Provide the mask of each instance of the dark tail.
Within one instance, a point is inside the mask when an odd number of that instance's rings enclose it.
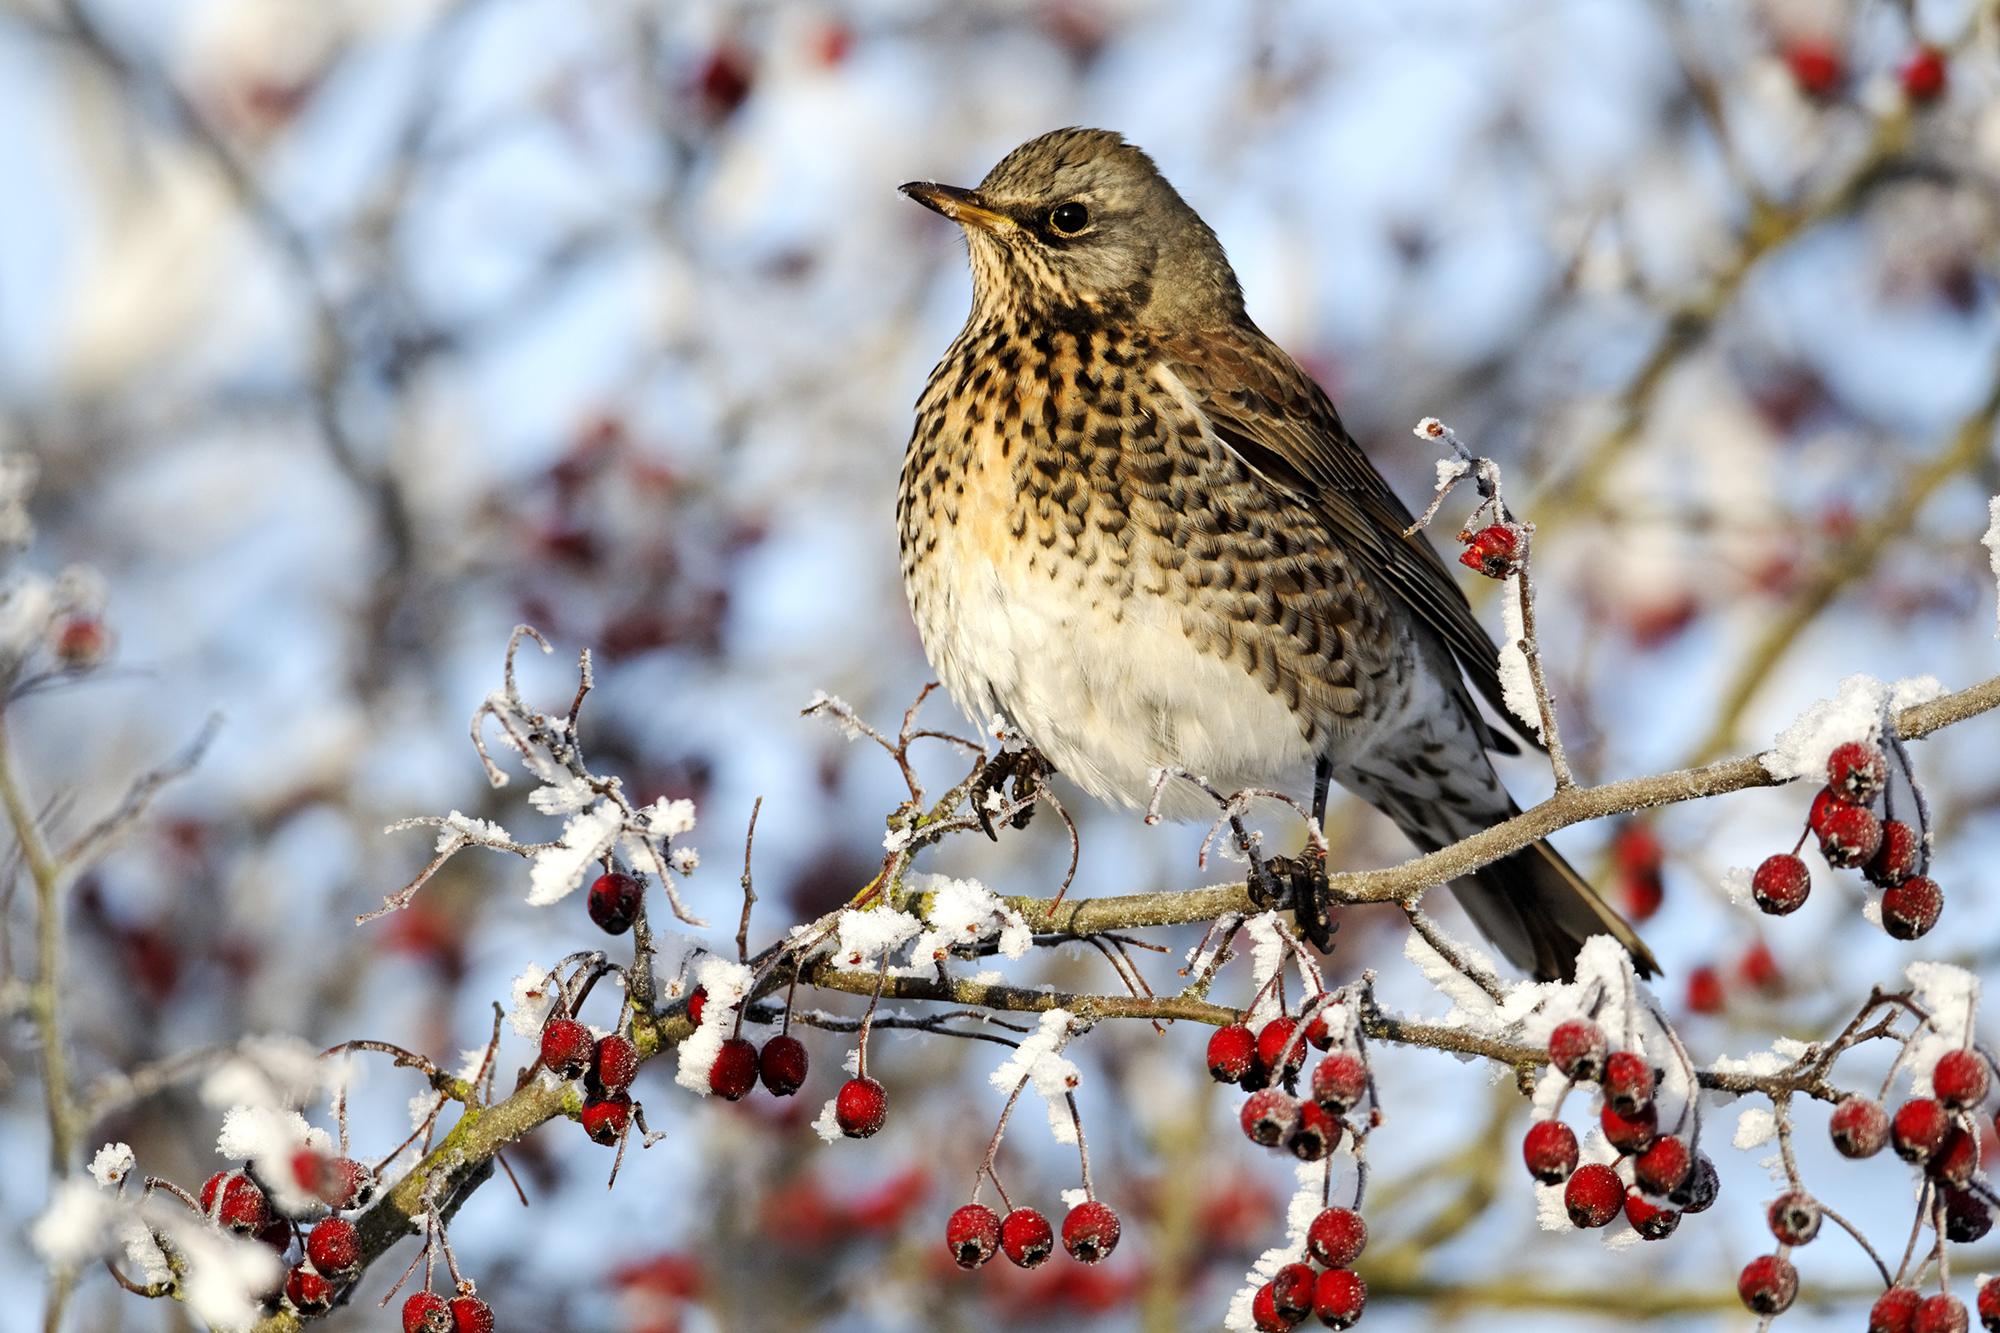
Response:
[[[1641,977],[1657,975],[1660,967],[1634,929],[1546,842],[1537,842],[1452,883],[1453,892],[1481,932],[1515,965],[1531,971],[1538,980],[1573,980],[1578,953],[1589,936],[1610,934],[1628,950]]]

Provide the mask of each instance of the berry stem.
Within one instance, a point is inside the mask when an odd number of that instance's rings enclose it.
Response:
[[[1079,1150],[1082,1181],[1087,1199],[1095,1199],[1095,1194],[1086,1139],[1080,1113],[1073,1093],[1065,1093],[1065,1099],[1076,1131]]]
[[[879,964],[875,986],[861,1024],[858,1040],[857,1077],[867,1078],[866,1062],[868,1041],[874,1017],[880,1002],[889,964],[889,951],[885,949]],[[739,1028],[742,1012],[739,1008]]]
[[[998,1178],[994,1168],[1006,1124],[1031,1075],[1025,1073],[1017,1082],[1008,1097],[999,1116],[975,1178],[971,1199],[976,1202],[980,1188],[980,1181],[983,1176],[992,1176],[997,1188]],[[1007,1197],[1002,1189],[1003,1200]]]
[[[743,905],[736,940],[740,964],[748,964],[747,937],[752,908],[756,900],[752,877],[751,860],[755,830],[763,798],[760,794],[754,801],[747,828],[744,851],[744,866],[740,881],[743,894]]]

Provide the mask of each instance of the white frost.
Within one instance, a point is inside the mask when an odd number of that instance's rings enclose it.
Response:
[[[1746,908],[1754,904],[1753,886],[1754,869],[1746,867],[1731,867],[1723,873],[1720,883],[1732,904]]]
[[[640,811],[649,832],[656,837],[670,838],[690,832],[696,827],[696,810],[692,801],[685,799],[670,800],[662,797]]]
[[[250,1163],[267,1189],[273,1204],[287,1216],[302,1217],[316,1213],[322,1206],[317,1198],[299,1186],[291,1162],[300,1149],[311,1148],[330,1153],[332,1141],[325,1131],[313,1128],[299,1112],[279,1107],[241,1105],[227,1111],[217,1142],[217,1152],[225,1158]]]
[[[1931,1094],[1930,1072],[1940,1057],[1950,1051],[1964,1048],[1972,1036],[1972,1023],[1980,992],[1979,978],[1967,970],[1944,963],[1918,961],[1905,968],[1916,1001],[1932,1014],[1929,1025],[1921,1029],[1911,1045],[1905,1063],[1913,1072],[1912,1094],[1922,1096]]]
[[[1223,1325],[1230,1333],[1250,1333],[1256,1328],[1251,1309],[1257,1290],[1285,1265],[1304,1260],[1307,1233],[1321,1206],[1326,1167],[1323,1163],[1300,1163],[1294,1168],[1297,1187],[1288,1205],[1286,1216],[1287,1236],[1284,1244],[1267,1249],[1246,1273],[1243,1284],[1232,1298]]]
[[[206,1227],[177,1226],[171,1238],[188,1263],[178,1293],[196,1319],[218,1333],[233,1333],[251,1328],[261,1317],[262,1296],[277,1285],[281,1271],[280,1260],[270,1248],[253,1240],[242,1240]]]
[[[749,990],[753,975],[748,967],[720,957],[708,956],[697,963],[694,970],[695,981],[706,993],[700,1025],[679,1045],[675,1083],[704,1097],[710,1095],[710,1074],[723,1043],[735,1027],[736,1012]]]
[[[538,1039],[554,1001],[555,992],[549,974],[538,965],[531,963],[512,981],[509,1023],[517,1034],[525,1038]]]
[[[113,1199],[95,1186],[77,1177],[58,1184],[47,1209],[34,1222],[28,1235],[34,1249],[52,1269],[73,1269],[96,1257],[105,1247],[109,1224],[115,1210]]]
[[[1759,1106],[1750,1106],[1743,1110],[1738,1120],[1732,1140],[1732,1146],[1740,1150],[1749,1150],[1759,1147],[1768,1142],[1775,1136],[1777,1127],[1775,1118],[1771,1111]]]
[[[1888,684],[1869,676],[1856,674],[1842,680],[1833,698],[1816,701],[1776,738],[1773,747],[1759,758],[1771,776],[1787,781],[1802,778],[1823,781],[1828,757],[1838,745],[1851,741],[1874,743],[1881,738],[1885,713],[1932,699],[1943,693],[1941,684],[1933,677],[1913,677]]]
[[[109,1188],[121,1183],[137,1163],[132,1147],[122,1141],[103,1145],[94,1156],[89,1167],[89,1172],[99,1186]]]
[[[1031,933],[1020,913],[978,881],[935,876],[930,882],[931,899],[925,918],[928,928],[917,937],[912,949],[912,963],[922,964],[942,961],[953,946],[977,944],[998,932],[997,947],[1002,956],[1015,960],[1024,957],[1031,943]]]
[[[837,1142],[845,1135],[837,1120],[837,1097],[827,1099],[818,1115],[812,1123],[812,1128],[821,1139],[829,1143]]]
[[[244,1105],[275,1107],[296,1107],[306,1103],[323,1084],[330,1066],[323,1065],[315,1049],[296,1036],[264,1035],[245,1038],[204,1080],[199,1093],[204,1103],[216,1108]]]
[[[530,793],[529,802],[538,811],[545,814],[572,814],[588,807],[597,796],[590,783],[572,773],[563,771],[547,784]]]
[[[1996,582],[1996,624],[1995,637],[2000,639],[2000,495],[1995,495],[1989,502],[1989,512],[1990,526],[1980,541],[1988,550],[1991,569]]]
[[[1514,574],[1505,579],[1501,599],[1504,630],[1498,652],[1498,669],[1504,701],[1509,713],[1532,729],[1537,738],[1542,738],[1541,714],[1523,644],[1526,634],[1521,605],[1520,575]]]
[[[1077,1141],[1074,1119],[1069,1113],[1066,1097],[1080,1084],[1080,1070],[1060,1053],[1073,1034],[1073,1017],[1067,1010],[1056,1008],[1043,1012],[1038,1030],[1026,1037],[1007,1059],[989,1075],[989,1082],[999,1091],[1010,1094],[1025,1077],[1045,1100],[1052,1133],[1058,1143],[1073,1144]]]
[[[843,968],[856,969],[878,962],[884,952],[896,949],[916,937],[922,931],[922,924],[913,916],[882,904],[865,910],[847,909],[840,914],[834,960]]]
[[[530,873],[529,904],[537,906],[547,906],[561,900],[579,886],[590,863],[600,857],[612,846],[623,826],[623,814],[614,802],[605,799],[590,810],[571,816],[557,844],[535,854]]]
[[[1289,952],[1284,926],[1273,912],[1268,911],[1246,920],[1242,932],[1252,943],[1252,981],[1258,997],[1243,1021],[1257,1030],[1280,1014],[1275,985],[1270,984],[1283,967]]]

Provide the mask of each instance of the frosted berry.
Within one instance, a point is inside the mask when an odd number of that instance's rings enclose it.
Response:
[[[852,1138],[867,1138],[878,1132],[886,1121],[886,1090],[880,1082],[870,1077],[855,1077],[845,1082],[836,1094],[835,1119],[843,1134]]]
[[[1638,1114],[1628,1117],[1622,1115],[1609,1105],[1602,1107],[1600,1115],[1600,1125],[1608,1141],[1623,1154],[1644,1153],[1658,1137],[1658,1120],[1656,1107],[1649,1103]]]
[[[635,877],[621,872],[611,872],[600,876],[593,882],[588,892],[588,910],[591,920],[609,934],[621,934],[630,929],[637,916],[643,895],[643,886]]]
[[[1274,1312],[1290,1326],[1298,1323],[1312,1312],[1316,1287],[1316,1272],[1308,1265],[1301,1262],[1284,1266],[1276,1273],[1269,1284],[1273,1292]]]
[[[280,1217],[275,1219],[257,1234],[257,1240],[269,1247],[281,1257],[289,1252],[293,1235],[293,1228],[288,1220]]]
[[[1667,1135],[1659,1138],[1634,1160],[1634,1177],[1639,1188],[1650,1194],[1664,1196],[1676,1189],[1686,1180],[1693,1167],[1693,1156],[1685,1141],[1675,1135]]]
[[[421,1291],[412,1294],[404,1303],[401,1316],[404,1333],[452,1333],[452,1319],[448,1303],[443,1297],[428,1291]]]
[[[1578,1168],[1569,1178],[1564,1191],[1565,1208],[1572,1224],[1580,1228],[1596,1228],[1608,1225],[1621,1211],[1625,1196],[1625,1186],[1611,1166],[1600,1163],[1591,1163]]]
[[[1278,1089],[1268,1088],[1251,1095],[1245,1102],[1240,1113],[1240,1122],[1245,1133],[1254,1142],[1267,1147],[1274,1147],[1284,1142],[1299,1123],[1299,1110],[1297,1100]]]
[[[1542,1120],[1531,1125],[1523,1139],[1523,1157],[1532,1176],[1543,1184],[1560,1184],[1577,1168],[1579,1145],[1574,1131],[1564,1122],[1557,1120]]]
[[[1869,1333],[1911,1333],[1922,1297],[1914,1288],[1896,1285],[1884,1293],[1871,1308],[1867,1327]]]
[[[1916,875],[1885,891],[1881,901],[1881,913],[1883,928],[1894,938],[1907,941],[1921,937],[1932,929],[1941,914],[1943,903],[1942,890],[1929,876]]]
[[[1816,1237],[1821,1227],[1822,1213],[1819,1203],[1804,1192],[1792,1191],[1780,1196],[1771,1203],[1767,1211],[1767,1221],[1772,1233],[1781,1244],[1795,1246],[1806,1244]]]
[[[1001,1244],[1001,1220],[990,1207],[976,1203],[969,1203],[955,1210],[948,1219],[945,1231],[947,1247],[958,1266],[968,1270],[982,1266],[991,1259]]]
[[[1216,1030],[1210,1037],[1207,1048],[1207,1064],[1212,1078],[1219,1082],[1229,1084],[1240,1083],[1257,1063],[1257,1038],[1245,1024],[1230,1024]]]
[[[1751,885],[1752,895],[1760,910],[1771,915],[1785,915],[1794,911],[1806,901],[1810,891],[1810,878],[1808,869],[1801,857],[1788,853],[1779,853],[1766,858],[1754,872]]]
[[[602,1145],[616,1144],[628,1129],[631,1112],[631,1103],[628,1094],[618,1093],[605,1097],[586,1097],[581,1110],[581,1123],[591,1139]]]
[[[1991,1333],[2000,1329],[2000,1277],[1989,1277],[1980,1282],[1977,1295],[1977,1308],[1984,1327]]]
[[[493,1333],[496,1323],[494,1313],[490,1305],[476,1295],[462,1294],[451,1299],[448,1306],[452,1322],[453,1333]]]
[[[1053,1229],[1045,1216],[1033,1208],[1018,1208],[1009,1212],[1001,1224],[1001,1248],[1011,1262],[1025,1269],[1037,1267],[1051,1255],[1054,1243]]]
[[[582,1077],[589,1069],[594,1050],[594,1041],[589,1029],[584,1024],[568,1018],[555,1018],[544,1025],[541,1037],[541,1057],[543,1065],[560,1079],[567,1081]]]
[[[1954,1124],[1947,1132],[1937,1151],[1928,1161],[1927,1170],[1934,1179],[1947,1186],[1964,1187],[1968,1185],[1978,1165],[1978,1145],[1976,1135],[1963,1126]]]
[[[1321,1161],[1340,1144],[1344,1125],[1316,1102],[1300,1101],[1297,1121],[1285,1142],[1292,1154],[1304,1161]]]
[[[1519,531],[1509,525],[1495,524],[1465,538],[1466,548],[1458,557],[1461,564],[1490,578],[1503,579],[1517,572],[1520,566],[1521,546]]]
[[[359,1234],[353,1223],[342,1218],[328,1217],[316,1224],[306,1239],[305,1252],[313,1267],[323,1275],[335,1279],[350,1277],[359,1266],[361,1257]]]
[[[1276,1076],[1286,1078],[1296,1075],[1303,1066],[1306,1046],[1303,1038],[1298,1035],[1299,1023],[1292,1017],[1279,1017],[1265,1024],[1257,1035],[1257,1056],[1262,1065],[1269,1070],[1276,1071]]]
[[[1324,1006],[1307,1024],[1306,1033],[1306,1040],[1315,1048],[1322,1051],[1330,1050],[1334,1044],[1334,1039],[1330,1028]]]
[[[285,1298],[302,1315],[313,1316],[325,1313],[331,1308],[336,1292],[335,1286],[328,1278],[308,1267],[295,1265],[287,1275],[285,1283]]]
[[[1685,1005],[1691,1012],[1701,1014],[1718,1014],[1725,1008],[1726,996],[1720,975],[1713,966],[1702,965],[1692,969],[1688,975]]]
[[[723,1042],[711,1067],[709,1078],[710,1089],[715,1094],[731,1101],[740,1100],[755,1087],[759,1072],[759,1054],[756,1045],[748,1039],[739,1036],[730,1038]]]
[[[1882,821],[1880,839],[1877,851],[1864,867],[1864,875],[1872,883],[1885,888],[1893,887],[1916,873],[1920,867],[1921,843],[1916,830],[1904,821],[1891,819]]]
[[[1336,1268],[1322,1272],[1316,1280],[1313,1309],[1320,1322],[1328,1328],[1344,1329],[1352,1326],[1360,1319],[1366,1304],[1367,1290],[1365,1282],[1352,1270]]]
[[[1941,1147],[1951,1126],[1948,1114],[1940,1103],[1930,1098],[1914,1098],[1898,1107],[1891,1124],[1891,1139],[1897,1154],[1907,1161],[1917,1163],[1928,1162]]]
[[[787,1034],[774,1037],[763,1045],[758,1061],[759,1075],[764,1086],[773,1096],[784,1097],[794,1095],[804,1084],[808,1069],[808,1054],[802,1042]]]
[[[1921,104],[1932,102],[1941,96],[1945,90],[1947,81],[1947,66],[1943,53],[1935,47],[1926,45],[1919,48],[1899,70],[1899,80],[1905,95],[1912,103]]]
[[[1948,1293],[1929,1296],[1919,1305],[1912,1326],[1912,1333],[1965,1333],[1969,1326],[1968,1312],[1961,1301]]]
[[[1766,1255],[1751,1260],[1740,1272],[1738,1284],[1739,1297],[1748,1309],[1761,1315],[1775,1315],[1783,1312],[1791,1306],[1797,1295],[1797,1273],[1790,1262],[1776,1255]]]
[[[636,1046],[629,1038],[612,1033],[597,1041],[594,1048],[589,1079],[591,1089],[600,1094],[624,1091],[631,1085],[639,1065],[639,1056]]]
[[[1830,43],[1819,39],[1806,39],[1789,46],[1782,55],[1796,85],[1807,97],[1820,101],[1830,100],[1838,93],[1845,79],[1845,68],[1840,51]]]
[[[1868,1098],[1856,1094],[1845,1097],[1836,1107],[1830,1119],[1830,1133],[1835,1147],[1843,1156],[1853,1159],[1863,1159],[1876,1155],[1888,1141],[1890,1128],[1889,1116],[1880,1104]]]
[[[1357,1053],[1343,1050],[1330,1053],[1320,1061],[1313,1071],[1311,1082],[1313,1098],[1320,1106],[1333,1115],[1342,1115],[1357,1106],[1366,1095],[1368,1084],[1367,1067]]]
[[[1119,1217],[1110,1207],[1097,1200],[1086,1200],[1069,1211],[1063,1224],[1062,1237],[1065,1248],[1079,1262],[1094,1264],[1109,1256],[1118,1244],[1121,1230]]]
[[[1685,1214],[1696,1214],[1704,1211],[1713,1205],[1719,1193],[1719,1176],[1713,1163],[1706,1153],[1696,1151],[1693,1166],[1683,1184],[1668,1195],[1669,1202]]]
[[[1830,754],[1827,764],[1827,787],[1843,801],[1857,805],[1868,805],[1882,792],[1887,781],[1888,772],[1884,755],[1878,746],[1856,742],[1846,742],[1836,747]]]
[[[1932,1081],[1938,1099],[1947,1106],[1961,1109],[1977,1106],[1986,1099],[1990,1085],[1989,1069],[1985,1060],[1973,1051],[1960,1049],[1948,1052],[1939,1059],[1932,1074]]]
[[[1558,1024],[1549,1037],[1549,1053],[1551,1061],[1559,1071],[1574,1081],[1581,1082],[1593,1081],[1601,1074],[1606,1056],[1607,1042],[1602,1029],[1594,1022],[1587,1019],[1571,1019]]]
[[[1982,1239],[1992,1229],[1993,1219],[1991,1206],[1973,1190],[1959,1187],[1947,1187],[1943,1192],[1946,1238],[1953,1243],[1970,1244]]]
[[[1652,1067],[1640,1056],[1632,1052],[1620,1051],[1611,1054],[1606,1058],[1601,1078],[1605,1099],[1620,1115],[1632,1117],[1653,1104],[1654,1077]]]
[[[1634,1192],[1625,1198],[1624,1210],[1627,1221],[1644,1240],[1660,1240],[1672,1235],[1679,1225],[1681,1214],[1673,1209],[1658,1206]]]
[[[342,1211],[362,1207],[372,1198],[376,1185],[375,1177],[367,1166],[353,1158],[343,1156],[327,1160],[316,1184],[309,1187],[331,1210]]]
[[[264,1229],[271,1219],[272,1214],[263,1191],[239,1169],[214,1173],[204,1184],[200,1193],[200,1202],[205,1215],[220,1226],[239,1235],[252,1236]]]
[[[1881,836],[1880,820],[1869,809],[1837,802],[1828,803],[1822,816],[1816,806],[1814,828],[1821,853],[1830,865],[1841,868],[1864,866],[1879,851]]]
[[[707,996],[706,988],[698,986],[688,996],[686,1013],[690,1023],[698,1027],[702,1022]]]
[[[1350,1268],[1365,1248],[1368,1234],[1366,1223],[1360,1214],[1348,1208],[1327,1208],[1320,1212],[1309,1226],[1307,1237],[1307,1252],[1315,1261],[1328,1268]]]
[[[1265,1282],[1254,1294],[1251,1307],[1252,1326],[1261,1333],[1286,1333],[1296,1326],[1297,1321],[1279,1312],[1277,1305],[1276,1288],[1274,1282]]]

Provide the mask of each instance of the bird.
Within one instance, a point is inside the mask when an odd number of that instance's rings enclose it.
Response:
[[[1448,568],[1346,428],[1324,389],[1254,324],[1220,240],[1144,153],[1113,131],[1073,127],[1039,135],[1008,153],[974,189],[913,180],[901,192],[960,226],[973,276],[970,314],[922,389],[900,478],[897,516],[905,591],[926,654],[956,702],[973,718],[1001,717],[1057,770],[1093,797],[1191,819],[1205,797],[1190,784],[1159,785],[1162,771],[1201,775],[1216,791],[1313,789],[1313,818],[1323,822],[1329,781],[1384,812],[1421,851],[1436,850],[1519,812],[1489,757],[1519,748],[1478,710],[1474,690],[1505,719],[1496,648]],[[1572,979],[1580,947],[1594,934],[1615,936],[1645,975],[1658,967],[1631,927],[1546,843],[1534,843],[1451,884],[1473,923],[1513,964],[1541,979]]]

